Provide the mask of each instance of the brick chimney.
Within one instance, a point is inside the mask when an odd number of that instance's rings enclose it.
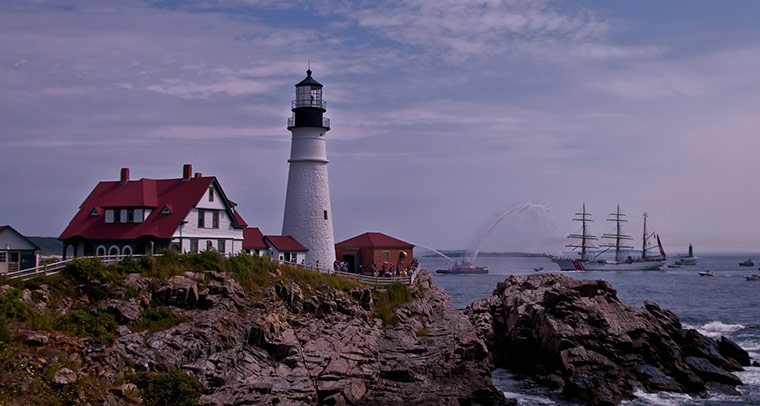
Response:
[[[120,175],[120,183],[123,184],[127,183],[129,180],[130,176],[130,172],[129,168],[121,168]]]
[[[182,179],[184,180],[188,180],[191,178],[192,174],[192,165],[190,164],[184,164],[183,169],[183,175]]]

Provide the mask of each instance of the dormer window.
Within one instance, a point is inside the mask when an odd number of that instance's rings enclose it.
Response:
[[[114,223],[115,217],[115,213],[114,209],[106,209],[105,212],[105,223]]]
[[[171,208],[167,205],[166,207],[165,205],[161,211],[161,214],[166,215],[171,214],[172,212]]]
[[[99,216],[100,213],[98,212],[97,208],[93,208],[89,215],[93,217]]]

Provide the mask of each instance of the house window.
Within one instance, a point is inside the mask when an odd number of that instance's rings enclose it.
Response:
[[[119,251],[119,247],[114,245],[109,248],[109,255],[112,256],[118,256],[120,252]]]
[[[328,220],[328,214],[327,210],[324,210],[323,212],[324,220]]]
[[[2,263],[6,262],[7,254],[6,252],[0,252],[0,263]]]
[[[132,255],[132,250],[131,246],[124,246],[122,249],[122,255]]]
[[[105,246],[101,245],[96,248],[96,256],[105,256],[106,254],[106,250]]]
[[[206,250],[208,251],[213,250],[213,244],[211,240],[208,240],[206,243]]]
[[[144,219],[144,210],[142,209],[134,209],[134,213],[133,220],[135,223],[142,223]]]
[[[214,202],[214,190],[213,188],[209,188],[209,192],[208,196],[209,202]]]
[[[20,262],[19,261],[19,253],[17,252],[10,252],[9,255],[9,262],[14,263]]]
[[[114,214],[115,214],[113,209],[106,209],[105,212],[105,222],[108,223],[114,223]]]
[[[203,210],[198,210],[198,228],[205,228],[205,211]]]
[[[128,210],[124,209],[121,209],[120,212],[120,218],[119,222],[123,223],[127,223],[128,221]]]
[[[196,239],[190,239],[190,252],[197,253],[198,251],[198,240]]]
[[[383,254],[384,262],[388,263],[389,261],[389,251],[383,251]]]
[[[224,240],[219,240],[219,246],[218,251],[221,253],[226,253],[226,241]]]
[[[212,214],[212,228],[217,229],[219,228],[219,211],[213,211]]]

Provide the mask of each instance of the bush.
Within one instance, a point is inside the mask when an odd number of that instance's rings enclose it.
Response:
[[[12,336],[5,320],[0,319],[0,346],[1,346],[8,343],[12,341]]]
[[[116,331],[117,325],[113,316],[109,313],[98,311],[94,313],[79,309],[80,310],[73,310],[56,321],[55,328],[60,331],[80,337],[91,337],[101,343],[107,344],[113,342],[117,336]]]
[[[90,283],[94,282],[107,283],[119,282],[122,278],[118,271],[105,266],[98,258],[76,258],[65,267],[62,272],[65,276],[80,283]]]
[[[411,299],[411,293],[407,285],[396,283],[387,286],[384,290],[377,292],[376,297],[375,316],[381,319],[386,327],[394,325],[398,322],[395,312],[396,310]]]
[[[135,327],[135,331],[147,331],[151,333],[168,329],[185,321],[186,319],[173,313],[170,309],[163,307],[148,307],[142,311],[140,320]]]
[[[277,269],[277,265],[273,262],[266,258],[257,256],[252,256],[245,254],[241,254],[230,258],[225,263],[225,268],[227,272],[231,273],[234,279],[242,286],[249,291],[256,287],[264,287],[269,286],[272,273]]]
[[[30,310],[20,299],[20,293],[18,289],[11,289],[4,294],[0,295],[0,319],[23,321],[29,316]]]
[[[362,283],[355,279],[348,277],[333,275],[287,266],[281,267],[282,273],[281,279],[318,289],[332,288],[344,291],[349,291],[353,289],[363,287]]]
[[[132,375],[130,380],[139,388],[146,406],[170,405],[183,406],[198,405],[201,392],[201,385],[194,377],[187,375],[176,369],[173,369],[167,372],[142,372]]]
[[[198,253],[193,253],[187,254],[192,270],[199,271],[205,271],[209,270],[220,271],[224,270],[224,258],[215,251],[208,250]]]

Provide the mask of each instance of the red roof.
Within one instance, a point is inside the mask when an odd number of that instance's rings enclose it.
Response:
[[[376,247],[379,248],[413,248],[415,245],[395,238],[379,232],[367,232],[336,244],[336,247],[347,248],[363,248],[367,247],[372,248]]]
[[[60,236],[60,241],[76,237],[97,240],[132,240],[142,237],[151,237],[163,239],[171,238],[191,210],[200,200],[213,183],[220,192],[220,196],[227,200],[215,177],[193,177],[188,179],[143,179],[122,183],[118,181],[104,181],[98,183],[79,208],[80,209]],[[153,209],[143,223],[104,223],[105,208],[144,208]],[[236,211],[230,209],[230,214],[235,218],[234,227],[246,227],[245,223]],[[167,214],[160,213],[166,205],[170,208],[171,213]],[[99,216],[90,216],[94,208],[98,211]]]
[[[291,236],[265,236],[264,239],[272,245],[276,249],[281,252],[304,252],[309,250]]]
[[[243,230],[243,249],[258,250],[263,249],[267,249],[268,247],[264,241],[264,237],[262,233],[259,228],[255,227],[250,227]]]

